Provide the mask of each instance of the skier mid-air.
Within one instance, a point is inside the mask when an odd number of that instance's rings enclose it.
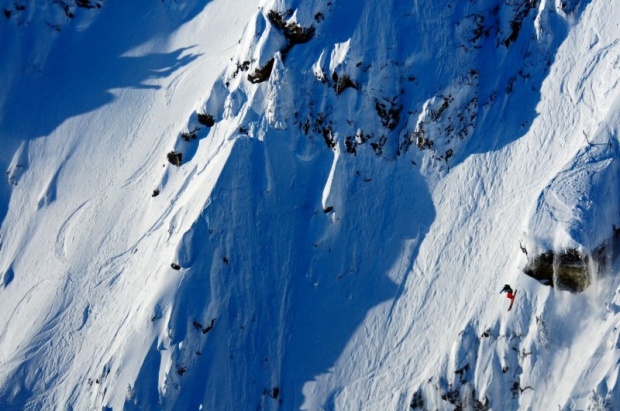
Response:
[[[510,306],[509,306],[508,310],[509,312],[512,308],[516,294],[516,291],[512,291],[514,290],[507,284],[505,284],[503,289],[500,292],[500,294],[504,292],[508,293],[507,294],[507,298],[511,300]]]

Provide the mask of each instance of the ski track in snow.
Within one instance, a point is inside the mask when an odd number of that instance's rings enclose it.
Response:
[[[61,226],[59,230],[56,238],[56,242],[55,253],[56,257],[62,260],[66,261],[67,249],[67,236],[71,234],[70,230],[72,226],[76,224],[75,218],[78,218],[82,209],[88,202],[84,202],[75,209],[69,216]]]

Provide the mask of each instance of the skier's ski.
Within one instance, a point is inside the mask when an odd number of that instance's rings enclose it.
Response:
[[[513,307],[514,301],[516,297],[517,291],[519,290],[515,290],[513,294],[513,299],[511,301],[510,305],[508,309],[508,311],[511,311],[512,307]]]

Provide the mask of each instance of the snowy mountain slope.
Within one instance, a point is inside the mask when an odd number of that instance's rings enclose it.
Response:
[[[105,85],[94,82],[94,88],[120,85],[136,69],[135,87],[116,90],[108,105],[83,116],[67,118],[50,136],[36,139],[36,132],[13,135],[10,123],[4,123],[2,141],[25,140],[28,167],[12,190],[10,209],[19,212],[7,215],[3,224],[2,271],[4,275],[3,310],[12,319],[3,324],[3,403],[19,410],[34,398],[27,392],[38,391],[32,407],[70,405],[78,409],[92,405],[91,400],[103,402],[85,382],[91,375],[94,382],[110,355],[104,354],[95,361],[98,351],[91,348],[96,340],[111,349],[118,327],[131,312],[121,302],[131,303],[138,289],[145,293],[140,305],[131,309],[132,314],[145,303],[149,322],[154,290],[142,287],[161,266],[161,247],[150,245],[153,255],[131,267],[122,264],[136,249],[136,243],[157,227],[169,212],[166,205],[149,214],[150,194],[155,185],[152,177],[144,176],[144,171],[162,169],[162,154],[159,148],[173,124],[169,119],[180,118],[196,104],[194,89],[207,87],[224,67],[243,27],[237,20],[250,18],[240,13],[215,23],[205,14],[192,21],[203,28],[204,39],[197,36],[195,27],[187,26],[175,29],[175,35],[150,38],[151,44],[132,43],[130,26],[123,9],[110,5],[98,18],[109,12],[108,20],[122,19],[114,47],[119,47],[121,53],[138,55],[138,60],[114,73]],[[172,75],[159,71],[174,67],[176,59],[148,64],[134,64],[157,56],[152,49],[176,56],[184,47],[193,47],[189,55],[203,55],[202,63]],[[164,2],[160,14],[142,4],[135,4],[135,15],[144,16],[147,25],[160,28],[184,22],[171,14]],[[85,45],[110,40],[110,32],[103,25],[99,31],[86,31],[93,37],[84,40]],[[97,325],[92,340],[85,337],[88,321],[105,317],[113,319],[109,326]],[[126,286],[112,280],[126,269],[137,284]],[[69,385],[86,389],[79,400],[72,399],[74,389],[62,388]],[[226,32],[230,38],[220,44],[210,44],[208,40]],[[160,77],[167,81],[152,88],[140,87],[140,81],[155,82]],[[50,122],[61,118],[67,107],[61,107],[49,116]],[[111,281],[127,293],[110,293],[108,286]],[[216,16],[223,15],[225,4],[211,6]],[[57,79],[53,73],[39,81],[48,85]],[[26,376],[36,374],[45,369],[42,379]],[[135,26],[136,35],[143,36],[143,27]],[[94,81],[85,76],[77,79],[86,84]],[[116,340],[120,347],[127,347],[127,340]],[[52,334],[58,338],[40,346]],[[48,127],[43,118],[37,127]],[[90,164],[93,168],[82,169],[80,164]],[[49,353],[61,346],[56,357]],[[31,280],[21,283],[28,272]],[[139,365],[143,358],[141,354],[135,358]],[[21,83],[27,96],[30,88]],[[32,94],[40,88],[34,82]],[[29,340],[32,335],[41,335],[34,341]],[[37,301],[25,305],[19,301]],[[69,86],[61,82],[58,89]],[[36,118],[23,123],[36,123]],[[163,119],[163,111],[171,117]],[[57,202],[65,197],[66,203]]]
[[[3,50],[3,78],[13,79],[2,95],[0,137],[9,149],[3,206],[0,303],[6,320],[0,328],[0,404],[9,409],[456,409],[575,409],[617,407],[617,266],[609,264],[581,295],[549,288],[519,272],[527,263],[519,242],[529,251],[597,244],[612,237],[617,211],[616,153],[618,88],[616,6],[600,2],[354,2],[342,0],[330,3],[242,2],[234,6],[216,0],[203,7],[184,2],[121,4],[107,1],[100,9],[79,9],[73,20],[48,4],[25,20],[12,14],[0,28],[11,46]],[[506,281],[519,289],[514,311],[506,314],[507,301],[496,293]],[[562,193],[564,215],[543,206]],[[10,50],[32,50],[40,59]]]

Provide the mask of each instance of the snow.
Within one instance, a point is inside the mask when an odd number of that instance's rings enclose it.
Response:
[[[0,193],[0,409],[339,409],[493,409],[612,409],[620,407],[618,388],[620,288],[615,260],[580,295],[547,287],[520,272],[527,262],[520,245],[532,253],[573,247],[588,251],[613,238],[618,222],[619,29],[614,19],[620,5],[602,1],[530,2],[361,2],[221,1],[103,2],[100,8],[71,7],[72,19],[58,2],[25,1],[22,12],[12,0],[0,3],[12,15],[1,21],[0,73],[6,85],[0,92],[0,163],[7,172]],[[316,28],[312,39],[285,50],[287,39],[266,17],[271,9],[283,14],[287,23]],[[247,76],[274,58],[273,70],[266,82],[250,83]],[[512,312],[500,290],[506,282],[519,291]],[[171,150],[184,154],[180,167],[166,161]],[[340,91],[334,74],[356,84]],[[200,120],[202,114],[214,117],[212,127]]]

